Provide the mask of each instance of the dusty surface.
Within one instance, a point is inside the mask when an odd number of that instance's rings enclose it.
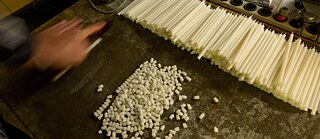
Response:
[[[17,69],[13,69],[2,64],[0,66],[0,88],[1,96],[35,138],[105,138],[105,135],[96,135],[101,124],[91,115],[100,105],[108,94],[114,94],[114,90],[124,82],[140,64],[153,57],[163,65],[175,65],[188,73],[192,81],[183,83],[183,89],[182,93],[187,95],[188,99],[182,102],[192,104],[194,109],[190,112],[191,120],[187,123],[189,128],[181,130],[175,137],[181,139],[192,139],[201,138],[205,139],[226,138],[320,138],[320,115],[311,116],[309,112],[301,111],[244,82],[240,82],[234,77],[211,65],[207,59],[197,60],[196,56],[181,50],[170,43],[138,25],[122,17],[116,17],[109,31],[103,35],[104,40],[94,49],[87,60],[79,67],[69,72],[56,82],[50,82],[51,73],[42,73]],[[104,20],[106,16],[92,10],[86,0],[83,0],[68,9],[41,27],[38,31],[63,19],[76,16],[85,18],[87,23]],[[170,127],[181,126],[181,122],[167,120],[169,115],[182,103],[177,101],[172,108],[163,114],[163,120],[168,128],[158,135],[167,134]],[[95,93],[96,87],[102,82],[105,86],[104,91],[100,93]],[[201,122],[196,118],[203,112],[207,114]],[[200,100],[196,101],[192,99],[194,95],[200,95]],[[211,100],[215,97],[219,98],[220,102],[216,104]],[[215,125],[219,128],[219,133],[212,132]]]

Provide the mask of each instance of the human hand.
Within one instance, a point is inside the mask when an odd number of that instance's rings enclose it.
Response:
[[[81,19],[73,19],[69,21],[64,20],[41,32],[37,34],[33,37],[33,47],[32,54],[30,60],[25,65],[44,69],[48,67],[56,69],[64,69],[62,68],[77,66],[83,62],[87,56],[89,51],[89,47],[91,43],[88,37],[92,34],[96,33],[105,26],[106,22],[101,22],[90,25],[87,27],[82,29],[80,25],[82,21]]]

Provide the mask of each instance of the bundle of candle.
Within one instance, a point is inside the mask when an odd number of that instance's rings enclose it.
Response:
[[[213,9],[204,2],[196,0],[135,0],[118,14],[124,16],[140,24],[144,27],[149,29],[153,32],[166,39],[170,39],[175,44],[180,47],[198,55],[198,59],[204,57],[211,60],[215,64],[225,71],[239,78],[240,81],[244,81],[272,94],[276,97],[302,110],[306,111],[310,108],[312,116],[316,113],[320,98],[319,87],[320,79],[320,70],[315,70],[320,68],[320,61],[319,54],[313,49],[309,49],[302,43],[300,39],[293,41],[293,33],[287,41],[284,34],[279,34],[265,28],[262,24],[258,23],[250,17],[229,13],[220,8]]]

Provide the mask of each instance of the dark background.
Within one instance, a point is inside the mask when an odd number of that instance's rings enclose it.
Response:
[[[44,23],[58,14],[70,6],[78,1],[79,0],[36,0],[34,1],[23,8],[19,10],[12,14],[15,16],[24,18],[30,31],[34,30],[35,29]]]
[[[308,2],[315,4],[320,5],[320,0],[302,0]]]

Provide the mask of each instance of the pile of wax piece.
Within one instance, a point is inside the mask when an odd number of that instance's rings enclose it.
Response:
[[[251,17],[229,13],[219,7],[213,9],[203,1],[193,0],[136,0],[118,13],[137,23],[166,39],[170,39],[172,43],[180,47],[189,51],[193,54],[198,54],[198,59],[203,57],[211,60],[213,64],[217,65],[226,72],[230,73],[239,79],[253,85],[298,108],[306,111],[310,109],[312,115],[315,115],[319,104],[320,96],[320,77],[320,60],[319,55],[315,49],[309,49],[302,43],[300,38],[294,41],[292,33],[287,41],[286,35],[277,33],[265,28],[263,24],[258,23]]]
[[[163,66],[153,59],[145,62],[116,90],[117,96],[115,97],[109,95],[105,101],[93,114],[97,119],[102,121],[102,125],[98,133],[99,134],[106,133],[106,136],[112,139],[116,139],[120,136],[123,138],[140,139],[143,135],[146,129],[151,129],[151,137],[158,138],[158,132],[164,131],[165,126],[161,120],[161,115],[174,104],[174,94],[179,95],[182,90],[182,86],[181,82],[185,79],[191,82],[191,78],[187,76],[187,73],[178,69],[176,65],[172,66]],[[191,104],[184,104],[181,108],[180,113],[177,113],[178,120],[183,120],[187,122],[189,119],[186,108],[191,109]],[[180,129],[178,126],[168,131],[171,132],[164,138],[171,139]],[[186,123],[182,125],[186,129]]]

